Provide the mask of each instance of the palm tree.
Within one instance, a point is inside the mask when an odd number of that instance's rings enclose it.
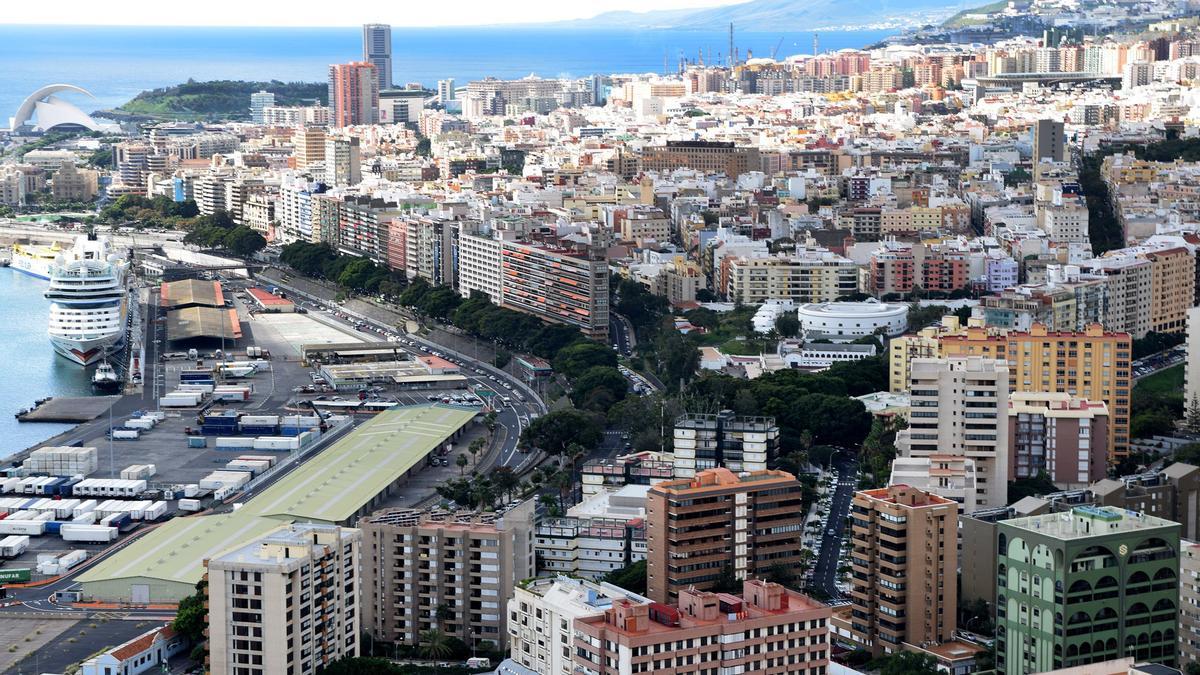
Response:
[[[453,656],[453,648],[449,641],[447,634],[437,629],[431,629],[421,633],[419,643],[419,651],[424,658],[429,659],[445,659]]]
[[[474,463],[477,454],[483,450],[485,443],[484,438],[475,438],[468,446],[468,450],[472,456],[472,463]]]
[[[465,475],[465,468],[469,462],[465,454],[459,454],[455,461],[456,465],[460,467],[460,476]]]

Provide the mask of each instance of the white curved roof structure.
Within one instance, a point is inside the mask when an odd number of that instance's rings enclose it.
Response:
[[[93,131],[100,130],[106,126],[97,122],[73,104],[57,96],[58,92],[70,92],[79,93],[91,98],[95,98],[90,92],[78,86],[66,84],[53,84],[41,88],[25,99],[10,122],[10,128],[16,130],[24,127],[36,131],[45,132],[59,126],[76,125]]]

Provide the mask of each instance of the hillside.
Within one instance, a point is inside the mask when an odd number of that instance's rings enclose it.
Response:
[[[725,30],[731,22],[737,30],[753,32],[804,32],[818,30],[862,28],[877,26],[915,26],[936,23],[955,14],[962,7],[954,0],[870,0],[849,4],[836,0],[751,0],[742,3],[702,9],[637,12],[624,11],[603,13],[591,19],[570,22],[566,27],[644,29],[670,28],[688,30]]]
[[[1008,0],[998,0],[995,2],[977,7],[966,9],[952,16],[943,23],[943,26],[947,28],[957,28],[978,24],[978,20],[970,18],[973,15],[977,15],[988,14],[1001,11],[1007,7]]]
[[[200,82],[190,80],[182,84],[143,92],[130,101],[120,106],[118,110],[125,113],[185,120],[248,119],[251,93],[263,90],[275,93],[277,105],[294,105],[311,104],[314,100],[323,102],[327,94],[326,83],[231,81],[227,80]]]

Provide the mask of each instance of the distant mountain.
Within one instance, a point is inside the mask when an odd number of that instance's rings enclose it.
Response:
[[[737,30],[751,32],[801,32],[822,29],[844,29],[875,26],[914,26],[938,23],[963,9],[962,0],[862,0],[855,2],[840,0],[752,0],[744,3],[701,9],[640,12],[621,11],[604,13],[590,19],[557,23],[562,27],[597,28],[704,30],[723,30],[732,22]]]

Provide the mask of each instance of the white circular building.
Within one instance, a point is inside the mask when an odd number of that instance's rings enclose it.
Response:
[[[901,303],[884,303],[872,299],[861,302],[832,302],[803,304],[798,310],[798,316],[804,336],[811,339],[824,338],[836,341],[850,341],[860,337],[873,335],[879,330],[889,336],[901,335],[907,328],[908,305]]]

